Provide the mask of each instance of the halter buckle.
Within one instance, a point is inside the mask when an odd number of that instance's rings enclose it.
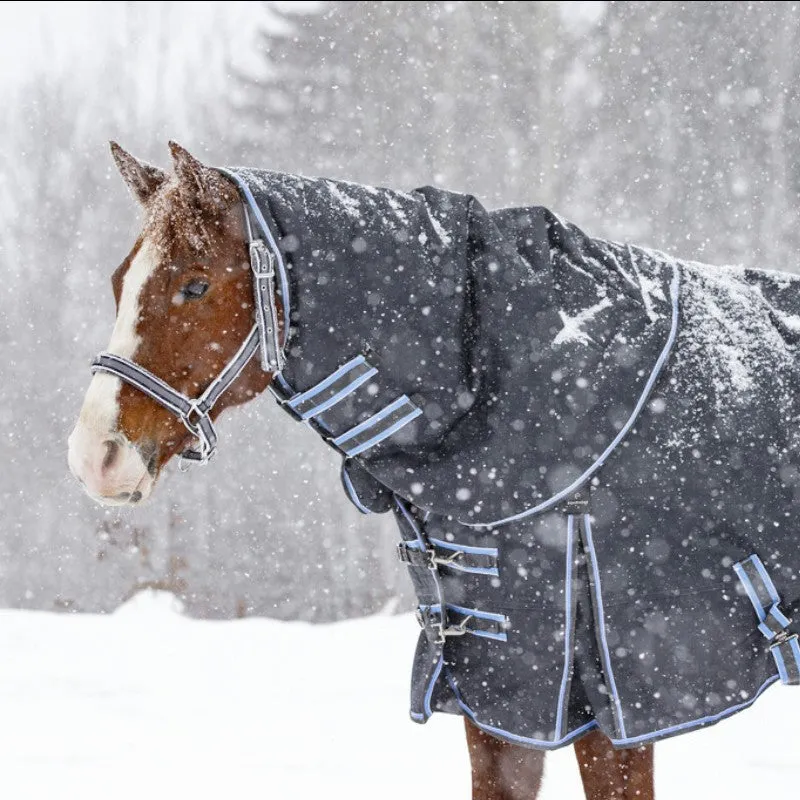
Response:
[[[189,410],[182,416],[182,420],[191,433],[196,435],[200,429],[199,427],[201,420],[207,416],[206,412],[201,409],[199,403],[195,400],[190,400],[189,405]],[[194,414],[197,419],[192,419]]]
[[[257,278],[275,278],[275,258],[273,254],[266,245],[262,239],[255,239],[249,243],[249,248],[251,267],[252,271]]]

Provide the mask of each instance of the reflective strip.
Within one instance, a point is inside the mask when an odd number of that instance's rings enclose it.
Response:
[[[800,685],[800,646],[797,634],[788,630],[792,620],[784,614],[779,605],[781,599],[773,582],[759,557],[754,554],[747,559],[734,565],[734,569],[756,613],[758,620],[758,629],[770,643],[769,649],[775,661],[779,676],[782,682],[789,685]]]
[[[388,406],[333,440],[333,444],[340,448],[349,456],[355,456],[369,449],[395,433],[422,413],[421,409],[414,405],[404,394]]]
[[[330,408],[363,384],[377,373],[377,369],[368,364],[363,356],[359,355],[339,368],[331,375],[310,389],[289,399],[287,404],[304,420],[317,415]]]

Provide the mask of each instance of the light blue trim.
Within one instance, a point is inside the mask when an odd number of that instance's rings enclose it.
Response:
[[[446,607],[450,608],[459,613],[470,615],[475,617],[497,622],[505,625],[510,621],[506,615],[491,612],[487,612],[476,609],[470,608],[448,603]]]
[[[285,266],[280,249],[277,245],[270,229],[248,185],[236,172],[223,168],[216,168],[221,172],[233,179],[244,195],[255,217],[266,237],[276,259],[278,267],[285,324],[284,323],[282,347],[285,348],[289,332],[291,316],[289,286]]]
[[[559,693],[554,735],[554,741],[562,735],[566,697],[573,665],[572,642],[572,583],[573,561],[574,516],[569,514],[567,522],[567,538],[565,584],[564,661],[561,686]]]
[[[752,705],[765,690],[779,679],[779,675],[773,675],[759,688],[752,698],[744,702],[728,708],[716,714],[676,725],[638,736],[629,738],[611,740],[613,745],[626,745],[637,744],[658,737],[709,724],[720,720]]]
[[[798,670],[800,671],[800,642],[796,639],[790,639],[790,646],[797,665]]]
[[[773,647],[771,650],[773,657],[777,666],[780,679],[782,683],[787,684],[789,683],[789,679],[783,655],[779,647]]]
[[[750,559],[756,568],[768,593],[774,604],[779,603],[781,599],[774,584],[763,563],[757,555],[753,554]]]
[[[420,408],[416,407],[412,411],[385,430],[373,437],[369,440],[353,449],[347,451],[348,456],[355,456],[373,447],[382,441],[391,436],[423,413]]]
[[[557,504],[563,499],[576,491],[593,475],[598,471],[634,425],[646,402],[672,349],[678,332],[679,308],[680,268],[675,264],[670,290],[672,305],[672,320],[670,332],[665,345],[657,360],[645,386],[631,415],[613,440],[595,462],[578,478],[570,485],[547,500],[518,514],[490,522],[477,523],[459,520],[459,523],[469,527],[491,527],[515,521],[546,510]]]
[[[422,551],[425,549],[422,543],[418,540],[411,541],[403,541],[403,543],[407,548]]]
[[[354,487],[345,466],[343,464],[342,471],[343,481],[347,492],[351,500],[360,512],[364,514],[371,514],[373,512],[362,504]]]
[[[497,548],[464,545],[452,542],[449,542],[435,538],[429,537],[430,542],[443,549],[454,551],[461,551],[468,554],[480,555],[484,555],[497,558],[499,552]]]
[[[456,684],[448,672],[447,679],[449,685],[460,708],[475,726],[488,733],[513,743],[531,745],[541,749],[554,749],[569,743],[587,731],[597,726],[597,722],[593,720],[570,732],[561,739],[557,741],[541,740],[512,733],[499,728],[482,723],[478,720],[474,711],[466,704]]]
[[[617,714],[619,729],[624,740],[626,734],[622,708],[611,664],[611,657],[607,641],[602,596],[602,591],[598,561],[592,538],[590,517],[587,513],[583,518],[586,537],[587,552],[590,558],[594,582],[593,586],[596,602],[597,626],[600,640],[605,656],[604,670]]]
[[[475,567],[466,565],[462,565],[456,562],[453,562],[448,564],[442,565],[442,568],[449,569],[471,574],[484,575],[492,577],[499,577],[499,569],[495,567]]]
[[[782,627],[786,628],[791,624],[791,620],[783,613],[776,601],[770,608],[768,612]]]
[[[435,667],[425,694],[423,707],[428,718],[432,715],[431,702],[433,691],[443,668],[444,662],[443,654],[440,654],[436,667]]]
[[[760,622],[763,622],[765,615],[761,601],[755,588],[745,570],[741,562],[733,565],[733,567],[748,596]],[[750,556],[746,561],[752,560],[753,556]]]
[[[422,722],[427,721],[427,717],[423,714],[418,712],[410,711],[409,714],[413,721]]]
[[[761,632],[763,636],[769,640],[773,639],[777,634],[770,629],[768,625],[764,622],[759,622],[757,627],[760,633]]]

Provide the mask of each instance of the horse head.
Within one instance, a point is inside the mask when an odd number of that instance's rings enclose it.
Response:
[[[174,171],[170,174],[138,160],[113,142],[110,147],[120,173],[144,212],[143,228],[127,257],[115,271],[111,281],[116,304],[116,320],[106,354],[139,366],[188,399],[198,398],[235,355],[253,327],[254,301],[244,213],[235,184],[220,172],[206,167],[179,145],[170,142]],[[69,438],[69,467],[91,497],[105,504],[121,505],[138,503],[151,493],[162,468],[174,455],[186,451],[193,438],[192,427],[157,400],[109,371],[98,371],[93,375],[76,425]],[[207,416],[214,419],[225,408],[245,402],[266,388],[272,375],[251,358]]]

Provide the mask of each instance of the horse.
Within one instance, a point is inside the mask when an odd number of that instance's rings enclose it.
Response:
[[[174,168],[171,174],[135,158],[113,142],[111,152],[126,185],[145,212],[142,232],[111,279],[117,312],[108,348],[94,363],[94,372],[69,443],[68,467],[90,497],[103,505],[132,506],[144,502],[152,493],[164,466],[173,459],[206,463],[218,442],[213,423],[224,410],[243,404],[269,389],[299,418],[313,417],[368,381],[377,370],[361,357],[354,359],[308,391],[288,396],[280,386],[284,347],[292,319],[287,310],[289,295],[276,283],[277,267],[284,268],[269,225],[260,220],[268,246],[252,233],[257,204],[244,205],[241,196],[249,191],[231,172],[207,167],[174,141],[169,143]],[[650,800],[654,797],[653,746],[648,735],[613,740],[592,721],[553,741],[555,746],[573,743],[587,800]],[[461,702],[472,769],[473,800],[513,800],[538,796],[548,744],[530,746],[484,723]],[[779,608],[780,599],[758,560],[753,556],[734,565],[758,616],[760,632],[770,640],[769,652],[751,657],[774,656],[784,683],[795,682],[791,654],[797,658],[797,637],[789,629],[790,620]],[[328,436],[350,459],[372,444],[362,434],[381,423],[380,439],[385,439],[421,413],[405,396],[341,437]],[[420,620],[438,653],[449,635],[458,638],[467,633],[505,640],[505,622],[468,610],[450,624],[430,622],[431,606]],[[458,567],[452,546],[432,539],[417,553],[412,542],[404,542],[404,559],[415,567],[436,570]],[[564,328],[553,341],[578,346],[594,342],[579,326],[612,305],[603,297],[597,305],[572,317],[561,311]],[[441,229],[441,219],[430,219],[421,233],[414,221],[392,234],[397,242],[439,240],[433,264],[451,237]],[[640,414],[677,337],[677,296],[673,290],[672,330],[666,318],[667,342],[632,417]],[[668,309],[667,293],[652,289],[652,276],[637,281],[639,288],[649,286],[638,312],[657,321],[652,298],[660,296]],[[456,555],[478,554],[471,572],[496,574],[496,568],[486,566],[491,548],[461,548]],[[402,515],[421,539],[419,509],[393,497]],[[590,526],[589,514],[569,510],[569,534]],[[699,717],[697,725],[711,724],[750,703],[730,704],[718,714]],[[355,504],[362,505],[348,473],[342,473],[346,487]],[[657,731],[671,736],[696,724],[691,721]],[[584,530],[590,563],[593,556],[591,530]],[[633,424],[622,425],[612,444],[616,446]],[[753,699],[779,676],[771,676],[753,695]],[[358,237],[352,243],[356,253],[367,247]],[[658,397],[652,403],[657,415],[664,410]],[[761,588],[769,595],[763,606],[758,602]],[[630,248],[613,252],[635,259]],[[447,197],[448,214],[459,200]],[[792,335],[791,319],[786,318],[786,337]],[[292,242],[283,242],[284,254],[292,252]],[[548,225],[555,230],[561,223],[550,217]],[[424,703],[429,707],[434,678]]]

